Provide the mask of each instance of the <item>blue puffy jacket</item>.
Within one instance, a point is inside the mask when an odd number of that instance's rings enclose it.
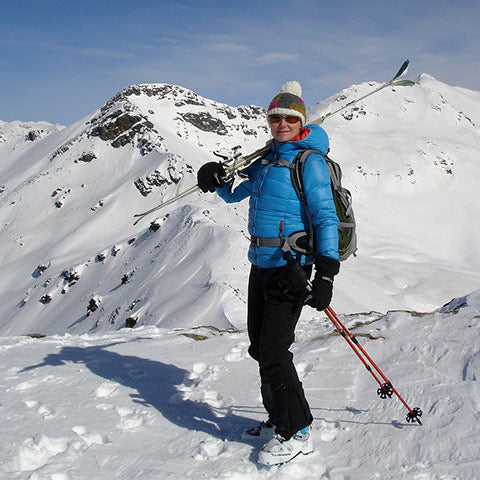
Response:
[[[314,149],[326,154],[329,147],[328,136],[322,128],[316,125],[308,125],[304,128],[311,130],[306,137],[298,141],[280,142],[273,140],[272,151],[267,155],[268,163],[257,160],[243,171],[249,177],[231,192],[231,184],[217,189],[217,193],[228,203],[240,201],[250,196],[248,229],[251,236],[258,237],[286,237],[295,232],[309,229],[309,225],[303,204],[298,197],[290,179],[290,169],[274,162],[280,158],[292,163],[298,152],[307,149]],[[307,158],[303,173],[303,186],[316,234],[316,248],[318,254],[338,259],[338,220],[330,186],[330,176],[324,159],[319,154],[312,154]],[[279,267],[285,264],[280,247],[272,247],[251,245],[248,256],[250,262],[261,268]],[[312,263],[313,259],[302,255],[302,264]]]

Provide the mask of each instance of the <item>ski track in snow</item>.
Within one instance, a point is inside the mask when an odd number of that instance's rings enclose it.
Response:
[[[345,324],[365,323],[357,329],[358,339],[410,405],[423,408],[423,426],[405,422],[406,410],[397,398],[382,400],[376,394],[377,385],[344,341],[319,315],[310,322],[300,321],[294,350],[298,372],[303,381],[314,417],[314,453],[278,467],[262,467],[254,463],[261,444],[240,440],[241,431],[264,417],[260,399],[256,363],[248,357],[248,342],[245,332],[230,333],[195,329],[208,338],[200,342],[183,335],[184,331],[146,327],[104,335],[54,336],[41,339],[14,337],[0,339],[0,363],[2,371],[0,410],[2,417],[0,479],[64,480],[109,478],[150,479],[288,479],[357,480],[369,479],[474,480],[480,467],[477,427],[480,414],[480,391],[477,378],[480,354],[474,341],[480,332],[480,293],[470,295],[472,305],[455,312],[438,313],[417,317],[401,312],[391,313],[367,325],[364,316],[344,318]],[[313,337],[312,331],[325,333],[319,338]],[[360,334],[368,333],[375,341]]]

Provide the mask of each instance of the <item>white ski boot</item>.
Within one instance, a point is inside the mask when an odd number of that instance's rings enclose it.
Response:
[[[273,436],[275,432],[275,426],[268,420],[266,421],[262,421],[252,427],[244,430],[241,435],[241,438],[245,440],[255,440],[260,439],[264,441],[270,440]]]
[[[258,460],[259,464],[270,466],[282,464],[290,461],[301,453],[307,455],[313,452],[313,445],[311,435],[311,427],[306,427],[295,434],[288,440],[284,439],[281,435],[277,434],[268,442],[267,442],[259,453]]]

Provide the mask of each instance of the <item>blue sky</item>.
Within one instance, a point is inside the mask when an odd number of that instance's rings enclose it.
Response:
[[[412,61],[408,78],[415,79],[423,71],[448,84],[480,90],[480,37],[477,30],[480,20],[480,0],[406,0],[402,1],[378,0],[278,0],[274,1],[160,0],[75,0],[0,0],[0,120],[45,121],[67,125],[78,121],[98,108],[122,88],[135,83],[173,83],[187,87],[206,97],[232,105],[253,104],[266,106],[286,80],[297,79],[302,83],[304,100],[311,105],[354,83],[389,80],[407,57]]]

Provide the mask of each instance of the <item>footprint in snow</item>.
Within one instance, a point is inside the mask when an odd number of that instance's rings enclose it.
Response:
[[[38,385],[38,383],[36,382],[30,381],[26,381],[18,384],[14,387],[14,389],[20,392],[23,392],[32,389],[36,388]]]
[[[80,425],[72,427],[72,431],[76,433],[87,446],[89,447],[94,444],[101,445],[105,443],[103,436],[97,432],[93,433],[89,433],[87,427]]]
[[[37,439],[33,438],[29,438],[25,440],[14,460],[16,470],[23,471],[30,471],[35,470],[47,464],[51,458],[66,451],[69,447],[69,443],[68,439],[62,438],[53,438],[43,434]]]
[[[25,405],[29,408],[31,409],[35,409],[40,416],[44,419],[46,420],[51,419],[56,417],[56,414],[51,412],[49,408],[42,404],[34,400],[26,400],[28,401],[24,401]]]
[[[225,444],[222,440],[216,439],[209,439],[202,441],[196,449],[195,453],[192,455],[195,460],[203,461],[220,456],[231,456],[231,453],[226,449]]]
[[[182,402],[191,401],[205,403],[210,406],[217,417],[221,417],[225,416],[229,413],[229,409],[225,407],[222,397],[217,391],[208,389],[204,383],[218,378],[218,373],[222,367],[216,365],[210,366],[203,362],[195,362],[192,367],[192,372],[186,374],[182,384],[177,387],[178,392],[170,397],[169,403],[179,406]]]
[[[478,352],[469,358],[465,364],[463,371],[462,379],[465,381],[478,381],[480,378],[480,353]]]
[[[219,409],[223,407],[224,407],[224,403],[222,399],[222,397],[218,392],[209,390],[211,391],[205,391],[203,394],[203,401],[215,409]]]
[[[316,438],[320,438],[320,440],[325,441],[333,441],[341,430],[348,430],[348,428],[341,428],[339,422],[330,423],[324,420],[314,422],[314,433]]]
[[[142,426],[146,422],[147,418],[146,412],[139,409],[133,409],[126,407],[117,407],[116,410],[120,417],[120,422],[118,426],[119,429],[124,431],[134,429]]]
[[[124,363],[124,367],[128,374],[130,376],[137,379],[146,377],[149,375],[146,371],[139,368],[129,363]]]
[[[96,390],[94,395],[98,398],[105,398],[109,397],[114,393],[118,386],[118,385],[119,384],[108,381],[107,382],[103,382]]]
[[[220,371],[221,367],[217,365],[209,366],[203,362],[195,362],[192,367],[192,372],[186,374],[182,384],[184,385],[179,388],[183,391],[185,391],[197,388],[202,382],[207,381],[214,380],[218,378],[218,372]]]
[[[235,362],[240,361],[248,357],[248,349],[249,343],[247,342],[240,342],[234,347],[232,349],[224,358],[225,361],[231,362]]]

